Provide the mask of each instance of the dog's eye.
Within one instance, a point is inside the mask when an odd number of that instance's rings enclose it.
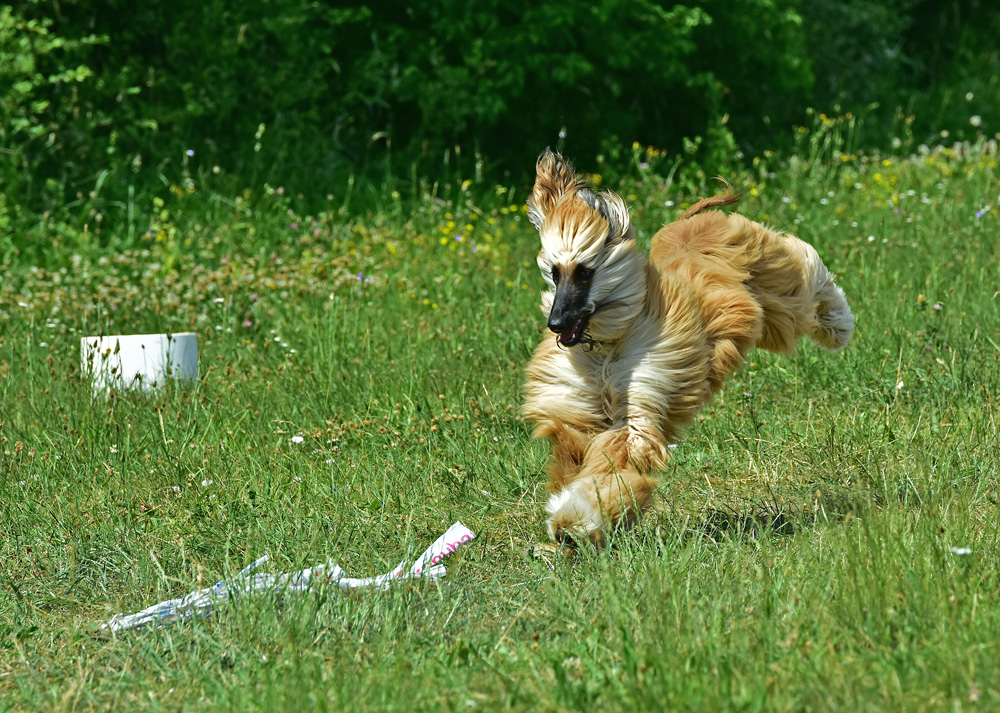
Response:
[[[583,266],[578,266],[575,272],[576,274],[576,279],[581,282],[587,282],[591,280],[594,274],[594,270]]]
[[[551,275],[553,282],[558,283],[560,278],[560,271],[557,265],[551,268]]]

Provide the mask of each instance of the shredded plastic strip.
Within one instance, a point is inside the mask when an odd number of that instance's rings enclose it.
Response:
[[[162,626],[181,619],[210,615],[216,607],[232,597],[257,596],[269,592],[275,592],[283,594],[305,592],[320,585],[335,584],[342,588],[373,587],[386,590],[394,581],[419,578],[435,581],[445,576],[447,568],[439,562],[465,544],[474,539],[476,534],[460,522],[456,522],[442,535],[408,568],[404,561],[391,571],[375,577],[349,578],[340,566],[332,562],[291,573],[273,574],[251,574],[270,559],[266,555],[247,566],[234,577],[220,582],[211,587],[194,591],[184,597],[165,601],[131,615],[117,614],[99,628],[117,631],[152,624]]]

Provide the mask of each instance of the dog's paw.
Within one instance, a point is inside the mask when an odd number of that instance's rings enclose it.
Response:
[[[595,484],[577,480],[558,492],[551,495],[545,509],[548,516],[547,525],[548,533],[553,541],[563,546],[571,547],[581,545],[588,542],[599,547],[605,545],[605,534],[609,525],[599,503]]]
[[[576,547],[569,545],[562,545],[549,542],[533,544],[527,548],[527,553],[530,558],[543,561],[549,566],[554,568],[556,560],[561,557],[568,559],[574,557],[577,553]]]

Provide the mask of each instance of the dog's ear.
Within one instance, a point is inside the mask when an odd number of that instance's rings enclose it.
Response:
[[[634,239],[635,232],[630,220],[629,211],[625,201],[616,193],[612,191],[603,191],[597,195],[600,213],[609,221],[609,232],[607,241],[610,246],[625,240]]]
[[[547,148],[536,161],[536,178],[532,194],[527,201],[529,220],[539,231],[546,216],[564,195],[583,186],[583,181],[576,173],[572,165],[558,153]]]

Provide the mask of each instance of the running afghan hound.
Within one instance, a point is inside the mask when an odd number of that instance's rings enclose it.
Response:
[[[547,437],[553,446],[547,528],[554,541],[568,546],[589,541],[600,546],[615,527],[630,527],[651,501],[655,484],[651,474],[669,460],[668,446],[754,347],[789,354],[803,334],[830,351],[843,349],[851,338],[855,321],[843,293],[813,247],[792,235],[780,233],[741,216],[711,209],[731,205],[739,199],[731,190],[696,203],[653,236],[648,259],[637,247],[628,209],[621,197],[611,191],[593,192],[561,155],[547,150],[538,158],[533,193],[527,202],[529,218],[540,234],[541,248],[537,261],[548,287],[540,304],[554,337],[541,341],[527,369],[524,415],[535,424],[535,437]]]

